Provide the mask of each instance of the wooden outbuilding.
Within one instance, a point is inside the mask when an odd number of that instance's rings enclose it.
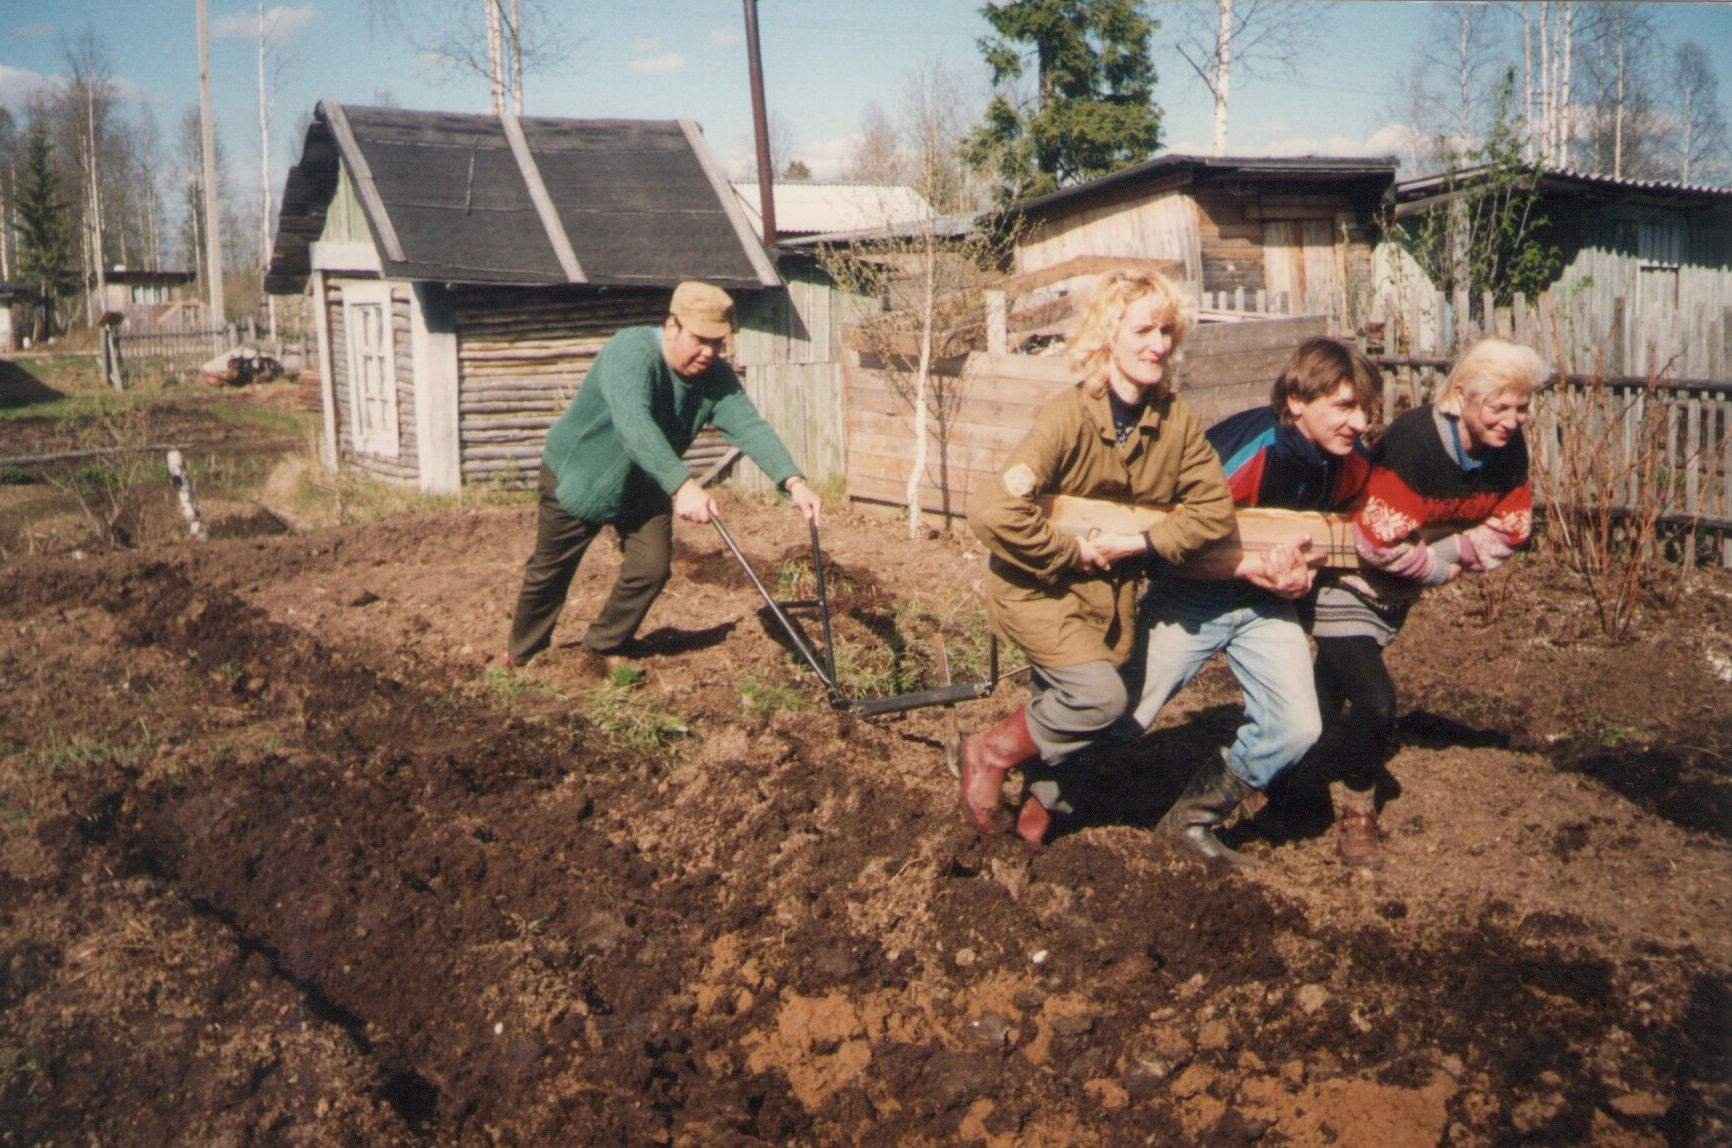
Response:
[[[1395,180],[1395,157],[1210,157],[1170,154],[1016,205],[1022,221],[1015,242],[1015,270],[1020,274],[1035,273],[1079,257],[1102,256],[1176,260],[1184,267],[1184,276],[1204,297],[1239,299],[1239,309],[1328,316],[1332,330],[1350,330],[1371,297],[1371,260],[1381,199]]]
[[[266,289],[277,294],[311,290],[317,327],[327,460],[446,494],[475,481],[513,484],[534,481],[547,429],[566,406],[604,342],[624,326],[661,321],[674,284],[697,277],[737,292],[781,287],[777,272],[692,121],[583,120],[351,107],[325,100],[318,105],[286,187]],[[724,448],[705,437],[686,456],[697,467]]]
[[[1392,239],[1381,245],[1376,256],[1379,307],[1389,315],[1391,346],[1412,353],[1442,354],[1477,330],[1492,330],[1528,341],[1570,369],[1630,376],[1669,370],[1672,378],[1732,379],[1732,188],[1621,178],[1563,170],[1514,173],[1531,180],[1536,194],[1530,215],[1545,222],[1532,233],[1539,245],[1556,248],[1560,270],[1540,294],[1520,301],[1493,299],[1488,314],[1484,300],[1445,294]],[[1485,167],[1403,181],[1392,189],[1397,223],[1485,195],[1495,173]]]
[[[104,292],[100,300],[102,312],[120,316],[129,332],[170,331],[205,327],[206,306],[203,300],[193,297],[192,286],[196,278],[193,272],[181,270],[154,270],[117,266],[104,272]]]

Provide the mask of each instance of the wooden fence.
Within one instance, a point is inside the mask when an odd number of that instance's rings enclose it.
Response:
[[[1527,431],[1535,476],[1536,498],[1542,501],[1568,485],[1570,474],[1583,472],[1583,460],[1566,458],[1566,451],[1596,451],[1596,473],[1611,476],[1616,510],[1634,510],[1642,499],[1659,501],[1661,523],[1674,532],[1703,533],[1717,539],[1721,565],[1732,567],[1732,381],[1562,374],[1536,398],[1534,418]],[[1385,412],[1389,416],[1435,397],[1452,360],[1433,357],[1385,357],[1378,360],[1385,373]],[[1655,452],[1650,470],[1657,481],[1640,488],[1644,449]],[[1572,497],[1577,501],[1592,496],[1594,491],[1578,491]]]
[[[919,487],[922,509],[948,516],[963,513],[970,490],[980,481],[994,481],[1005,459],[1029,429],[1040,406],[1077,382],[1063,355],[974,354],[936,361],[929,410],[931,436],[927,466]],[[1205,423],[1266,400],[1271,379],[1299,341],[1323,333],[1326,321],[1320,315],[1200,323],[1186,343],[1178,371],[1180,391]],[[907,393],[908,372],[867,354],[845,368],[847,415],[847,482],[850,498],[870,502],[905,505],[907,475],[914,459],[913,408]]]

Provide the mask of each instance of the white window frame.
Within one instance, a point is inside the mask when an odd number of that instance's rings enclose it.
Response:
[[[351,440],[357,452],[392,459],[399,458],[401,433],[398,417],[391,284],[378,282],[347,282],[342,284],[351,430]],[[368,317],[377,317],[380,346],[372,349],[363,344]],[[369,372],[369,358],[377,362],[380,369]],[[369,394],[369,380],[375,393]]]

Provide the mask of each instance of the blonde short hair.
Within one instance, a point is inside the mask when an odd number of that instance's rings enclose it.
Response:
[[[1514,391],[1524,395],[1530,394],[1551,376],[1551,368],[1539,354],[1530,347],[1494,337],[1487,337],[1478,341],[1459,357],[1446,378],[1444,388],[1436,402],[1437,409],[1447,414],[1460,415],[1464,401],[1482,398],[1505,391]]]
[[[1170,278],[1156,271],[1120,271],[1110,272],[1102,276],[1072,331],[1067,358],[1087,394],[1097,397],[1106,388],[1110,372],[1110,343],[1127,308],[1134,302],[1151,295],[1158,297],[1173,316],[1173,360],[1194,319],[1188,297]]]

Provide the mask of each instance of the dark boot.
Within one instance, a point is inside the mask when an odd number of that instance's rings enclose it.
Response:
[[[1382,841],[1384,836],[1378,824],[1374,789],[1354,790],[1339,781],[1331,785],[1332,803],[1335,811],[1336,849],[1341,862],[1346,865],[1375,869],[1383,867],[1386,859]]]
[[[991,829],[993,813],[1000,805],[1002,783],[1009,770],[1035,758],[1039,752],[1028,729],[1025,706],[1013,712],[988,731],[971,735],[963,741],[960,786],[963,809],[978,832],[986,833]]]
[[[1023,801],[1015,826],[1015,832],[1030,848],[1038,850],[1043,846],[1054,821],[1052,814],[1037,798],[1030,796]]]
[[[1156,826],[1157,833],[1213,862],[1222,862],[1236,868],[1248,866],[1253,862],[1220,842],[1213,832],[1246,799],[1259,791],[1232,773],[1220,757],[1197,771],[1173,806]]]

